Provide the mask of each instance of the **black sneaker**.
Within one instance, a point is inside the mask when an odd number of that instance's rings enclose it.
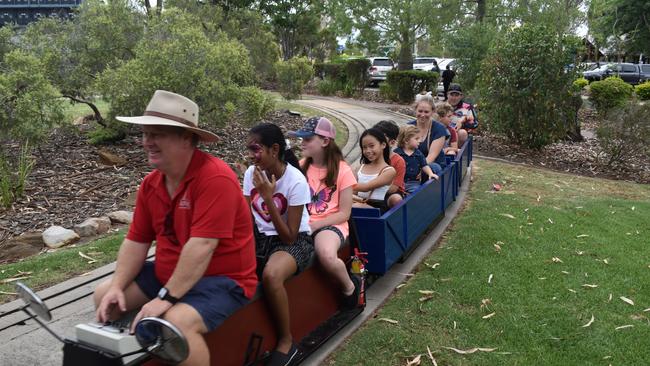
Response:
[[[351,274],[350,277],[355,287],[353,293],[344,297],[342,302],[342,306],[343,310],[350,310],[354,309],[358,306],[360,290],[361,283],[359,277]]]
[[[290,365],[293,359],[294,359],[298,352],[297,346],[293,342],[287,354],[274,350],[271,354],[269,361],[265,364],[268,366],[286,366]]]

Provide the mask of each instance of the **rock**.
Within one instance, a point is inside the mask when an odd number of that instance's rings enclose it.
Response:
[[[126,164],[127,160],[126,159],[105,150],[99,150],[98,153],[101,163],[106,165],[113,166],[121,166]]]
[[[133,212],[127,211],[115,211],[108,214],[108,216],[112,223],[117,223],[130,224],[133,220]]]
[[[91,236],[104,233],[110,229],[111,221],[109,217],[100,217],[98,218],[90,218],[84,221],[83,223],[75,225],[73,229],[79,236],[84,237]]]
[[[72,230],[67,229],[60,226],[51,226],[43,232],[42,236],[45,243],[49,248],[55,249],[63,246],[77,241],[80,239],[79,235]]]
[[[40,253],[40,252],[43,247],[43,243],[41,239],[41,246],[39,247],[31,244],[27,242],[22,241],[17,238],[9,240],[0,247],[0,262],[11,262],[27,257]]]

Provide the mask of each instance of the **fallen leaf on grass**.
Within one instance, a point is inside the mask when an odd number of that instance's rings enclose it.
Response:
[[[457,322],[455,321],[453,321],[453,329],[457,329]]]
[[[80,251],[77,253],[83,258],[88,260],[87,263],[90,264],[97,262],[97,260],[87,255]]]
[[[386,322],[392,324],[397,324],[400,323],[396,320],[391,319],[387,318],[379,318],[378,321],[381,321]]]
[[[577,293],[578,292],[572,289],[569,289],[567,290],[573,293]]]
[[[425,295],[430,295],[436,293],[435,291],[431,290],[418,290],[419,293]]]
[[[581,235],[577,235],[576,238],[580,238],[589,237],[589,235],[585,234],[579,234]]]
[[[32,274],[33,272],[31,271],[27,272],[18,270],[17,273],[20,276],[27,276]]]
[[[90,272],[86,272],[79,275],[80,277],[87,276],[93,273],[91,272],[93,271],[88,271]]]
[[[488,319],[492,317],[497,313],[495,312],[488,314],[482,317],[482,319]]]
[[[439,265],[440,267],[440,263],[428,264],[430,263],[425,262],[425,266],[430,267],[428,268],[434,269],[438,267]]]
[[[560,272],[567,275],[571,273],[567,271],[562,270],[564,271],[562,271]]]
[[[18,295],[18,293],[10,292],[0,291],[0,294],[3,295]]]
[[[432,295],[429,295],[421,297],[418,299],[421,303],[422,302],[427,301],[432,299],[435,297]]]
[[[603,357],[604,360],[607,359],[611,358],[613,356],[608,355],[608,356]]]
[[[496,252],[499,253],[501,250],[501,246],[497,244],[493,244]]]
[[[405,286],[407,284],[403,283],[399,285],[395,288],[398,289],[399,289]]]
[[[631,305],[634,305],[634,303],[631,299],[621,296],[620,299],[625,302]]]
[[[554,223],[551,218],[548,218],[549,223],[554,224]]]
[[[473,348],[466,350],[461,350],[456,348],[450,347],[442,347],[453,351],[459,354],[472,354],[479,351],[484,352],[492,352],[496,350],[498,348]]]
[[[415,366],[420,365],[421,361],[421,355],[417,355],[413,360],[407,362],[406,366]]]
[[[555,263],[563,263],[563,262],[560,258],[556,257],[552,257],[552,261]]]
[[[650,312],[650,308],[646,308],[648,309],[644,309],[643,312]]]
[[[579,256],[584,254],[584,251],[576,251],[576,254],[579,255]]]
[[[437,366],[437,363],[434,357],[433,356],[431,351],[429,347],[427,345],[427,350],[429,358],[430,358],[433,365],[433,366]]]
[[[30,276],[20,276],[18,277],[8,278],[1,281],[1,283],[6,284],[6,283],[10,283],[16,281],[26,279],[32,277]]]
[[[603,262],[603,263],[608,264],[609,264],[609,263],[608,259],[604,259]]]
[[[592,314],[591,318],[588,323],[587,323],[584,325],[581,326],[584,328],[588,327],[594,322],[595,318],[594,315]]]
[[[486,299],[482,299],[481,302],[480,308],[482,309],[485,308],[487,309],[490,304],[491,306],[491,299],[487,298]]]
[[[613,297],[611,293],[610,293],[608,298],[608,302],[612,302],[611,301]]]
[[[598,286],[599,285],[591,284],[583,284],[582,287],[593,288],[597,288]]]
[[[515,217],[513,215],[509,214],[500,214],[500,215],[511,219],[515,219]]]
[[[635,210],[635,206],[632,206],[631,209],[633,212]]]
[[[537,198],[537,202],[540,202],[541,198],[541,195],[538,194]]]
[[[540,277],[537,279],[542,280],[546,280],[546,277]]]
[[[619,330],[629,328],[634,327],[634,325],[629,324],[627,325],[620,326],[615,328],[615,330]]]
[[[490,274],[488,278],[487,283],[490,284],[493,278],[493,274]]]

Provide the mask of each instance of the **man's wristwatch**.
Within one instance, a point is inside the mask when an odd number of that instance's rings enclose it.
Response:
[[[164,287],[163,286],[158,293],[157,297],[162,300],[170,302],[171,304],[175,304],[180,300],[170,294],[168,289]]]

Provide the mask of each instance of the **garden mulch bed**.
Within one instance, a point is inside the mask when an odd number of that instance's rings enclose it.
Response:
[[[47,143],[32,154],[36,160],[34,168],[28,180],[24,197],[17,201],[8,209],[0,209],[0,250],[7,239],[28,231],[43,230],[52,225],[57,225],[70,228],[88,218],[104,215],[112,211],[123,209],[130,209],[134,201],[134,194],[144,176],[151,170],[146,161],[145,155],[140,145],[140,133],[136,130],[122,141],[106,146],[96,146],[89,144],[81,131],[94,127],[90,122],[75,128],[56,129],[51,135]],[[231,164],[245,161],[245,143],[249,127],[232,124],[223,128],[211,129],[222,138],[217,144],[208,144],[200,147],[205,150]],[[290,114],[286,111],[276,111],[269,115],[265,121],[278,124],[285,130],[295,130],[302,125],[302,117]],[[100,150],[107,151],[127,160],[125,165],[120,166],[104,165],[98,155]]]

